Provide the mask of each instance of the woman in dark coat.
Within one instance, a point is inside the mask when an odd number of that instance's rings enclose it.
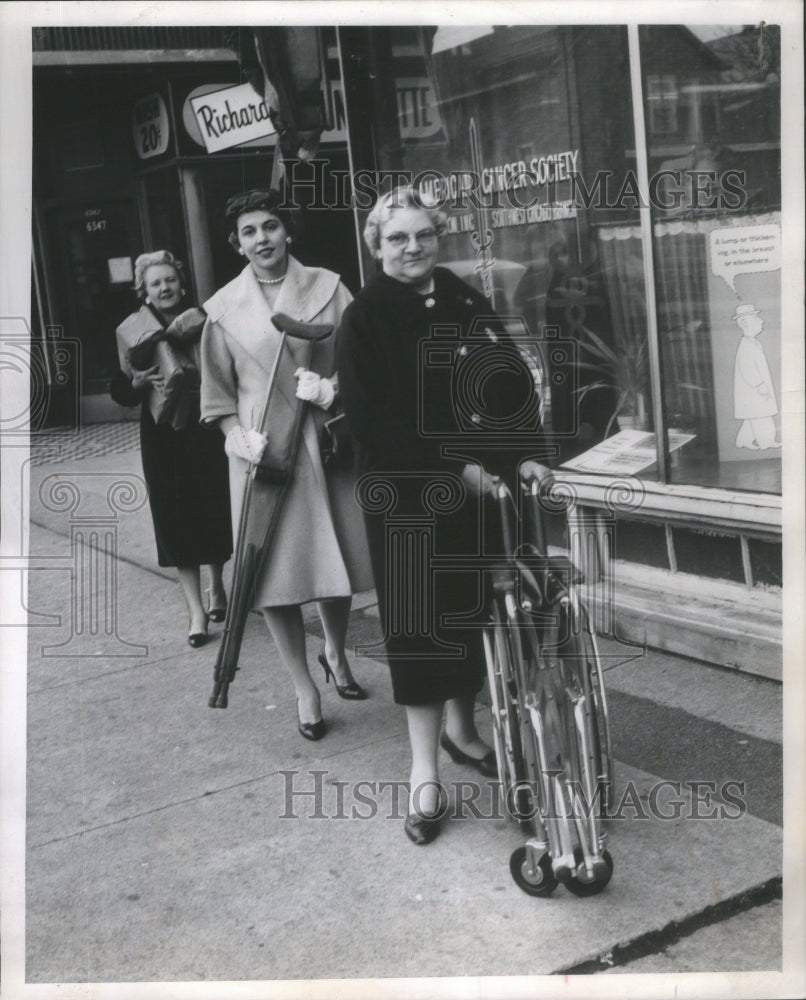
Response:
[[[522,476],[540,476],[546,471],[528,458],[540,454],[539,403],[531,370],[482,295],[436,264],[445,213],[423,207],[409,187],[382,197],[368,218],[363,238],[382,266],[346,310],[337,336],[337,362],[342,400],[351,429],[359,445],[363,478],[359,492],[366,522],[395,700],[406,708],[412,755],[410,807],[404,829],[411,840],[422,845],[436,837],[439,796],[437,760],[439,742],[452,758],[490,776],[497,774],[493,750],[479,737],[474,720],[475,698],[483,683],[485,670],[479,629],[445,622],[445,616],[472,618],[481,600],[479,573],[455,568],[460,558],[489,553],[489,525],[484,525],[483,497],[493,491],[492,472],[514,481],[519,463]],[[534,434],[522,434],[531,419]],[[445,733],[439,732],[446,707]],[[527,448],[516,445],[525,435]]]
[[[157,546],[158,564],[163,567],[176,567],[188,607],[189,618],[188,643],[195,648],[206,644],[208,620],[224,621],[227,600],[222,579],[223,564],[231,557],[232,547],[227,460],[220,434],[199,425],[198,349],[205,316],[201,310],[186,308],[182,266],[167,250],[139,255],[135,263],[135,288],[144,305],[118,327],[117,338],[121,371],[111,384],[111,397],[122,406],[141,404],[140,429],[141,455]],[[184,383],[176,395],[170,416],[158,423],[153,416],[166,387],[154,354],[161,338],[178,349],[189,364]],[[199,566],[206,565],[209,578],[208,608],[202,601]]]

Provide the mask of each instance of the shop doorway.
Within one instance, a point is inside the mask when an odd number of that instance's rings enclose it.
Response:
[[[70,381],[79,386],[82,397],[106,393],[109,381],[118,368],[115,328],[137,306],[133,288],[133,265],[142,243],[135,201],[126,199],[49,210],[47,222],[54,288],[52,324],[62,328],[64,337],[78,339],[82,344],[81,359],[76,371],[69,373]]]

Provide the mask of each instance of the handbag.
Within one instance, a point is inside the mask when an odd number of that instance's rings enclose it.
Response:
[[[161,387],[151,386],[147,403],[155,423],[159,424],[172,423],[176,429],[184,426],[192,408],[194,391],[198,392],[200,381],[198,369],[190,359],[166,340],[159,340],[154,346],[152,364],[157,365],[159,373],[164,380]]]

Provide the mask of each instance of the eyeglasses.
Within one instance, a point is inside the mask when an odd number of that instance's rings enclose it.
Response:
[[[396,232],[382,238],[394,247],[399,249],[407,246],[412,237],[418,245],[426,245],[435,242],[438,237],[437,231],[430,229],[410,234],[400,232]]]

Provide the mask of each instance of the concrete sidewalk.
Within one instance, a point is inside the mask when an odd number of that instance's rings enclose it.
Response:
[[[320,685],[329,734],[318,744],[297,735],[293,691],[261,619],[251,616],[227,711],[207,708],[218,638],[199,651],[187,647],[184,601],[172,571],[157,569],[136,451],[51,461],[31,469],[31,550],[28,700],[27,980],[34,983],[527,976],[567,970],[606,957],[647,934],[684,922],[710,907],[751,894],[781,875],[781,830],[774,813],[781,794],[774,749],[780,749],[780,689],[770,682],[728,675],[660,654],[636,658],[623,648],[605,643],[612,701],[640,714],[655,704],[707,734],[689,737],[689,761],[643,751],[624,737],[617,767],[617,790],[633,789],[638,804],[609,825],[615,874],[604,894],[579,900],[560,887],[548,901],[527,897],[511,881],[507,860],[524,836],[496,810],[491,785],[482,783],[476,818],[454,818],[433,845],[417,849],[403,836],[404,791],[396,809],[393,793],[408,772],[408,744],[402,710],[393,704],[386,668],[371,658],[353,658],[354,672],[372,695],[364,704],[341,701],[330,686]],[[769,795],[758,794],[741,818],[697,819],[688,807],[678,819],[639,818],[660,778],[743,777],[706,762],[711,737],[724,757],[740,762],[742,747],[770,753]],[[379,639],[372,594],[356,601],[350,643]],[[705,971],[759,967],[759,955],[712,948],[702,956]],[[78,564],[82,540],[93,534],[118,550],[115,561]],[[457,803],[476,775],[442,757],[442,777]],[[763,967],[780,968],[780,930],[766,935],[773,944]],[[320,645],[316,622],[310,618],[308,652],[313,665]],[[487,707],[480,706],[480,726],[488,732]]]

